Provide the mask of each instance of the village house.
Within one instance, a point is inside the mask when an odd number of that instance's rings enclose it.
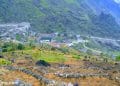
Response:
[[[38,42],[41,43],[49,43],[55,40],[52,40],[55,38],[56,34],[54,33],[50,34],[38,34],[37,39]]]
[[[40,39],[40,43],[50,43],[52,40],[52,38],[50,37],[41,37]]]
[[[50,42],[52,43],[47,43],[50,45],[54,47],[55,47],[59,48],[63,46],[67,46],[67,44],[65,43],[60,43]]]

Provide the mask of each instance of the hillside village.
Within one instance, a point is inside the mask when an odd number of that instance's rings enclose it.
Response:
[[[20,40],[24,42],[25,40],[25,38],[27,34],[26,32],[28,32],[30,27],[30,24],[26,22],[22,22],[24,23],[16,23],[4,24],[0,24],[0,28],[1,32],[0,30],[0,36],[2,40],[7,41],[13,40],[18,41]]]
[[[103,51],[98,49],[100,48],[93,49],[91,46],[92,45],[91,42],[95,44],[95,47],[98,46],[99,43],[100,46],[104,46],[104,45],[109,47],[114,50],[115,49],[119,50],[120,48],[120,41],[118,40],[111,39],[107,38],[103,38],[90,36],[85,36],[77,34],[71,34],[67,35],[66,33],[57,33],[59,32],[53,33],[49,33],[51,34],[45,33],[39,33],[31,30],[31,26],[30,23],[26,22],[24,22],[20,23],[0,24],[0,28],[1,30],[0,35],[0,39],[7,42],[11,41],[19,43],[28,43],[30,42],[39,44],[43,43],[43,44],[45,43],[50,45],[54,47],[62,47],[60,46],[74,47],[74,45],[82,45],[79,47],[83,47],[78,49],[79,50],[83,52],[87,52],[89,49],[92,53],[93,51],[93,54],[98,55],[96,54],[100,55],[102,52]],[[96,44],[97,42],[97,45]],[[90,48],[89,46],[90,45]]]
[[[0,0],[0,86],[120,86],[120,0]]]
[[[57,45],[56,47],[59,46],[64,45],[68,46],[72,46],[74,43],[85,42],[85,40],[83,40],[80,36],[80,34],[78,38],[77,34],[74,38],[75,39],[67,39],[64,35],[64,34],[55,33],[47,34],[39,33],[35,33],[35,32],[30,30],[30,24],[26,22],[22,22],[24,23],[13,24],[15,23],[11,24],[13,23],[9,24],[1,24],[0,26],[1,32],[0,34],[1,40],[7,41],[11,41],[13,40],[17,42],[26,42],[30,39],[27,39],[32,37],[36,38],[33,40],[36,41],[38,43],[47,43],[53,45],[52,43],[53,43]],[[63,37],[62,40],[56,40],[56,38],[60,36],[57,35],[59,35]]]

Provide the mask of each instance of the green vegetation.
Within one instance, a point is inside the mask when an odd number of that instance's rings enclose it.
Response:
[[[2,52],[8,52],[20,50],[28,50],[36,48],[34,47],[36,46],[30,43],[31,44],[25,44],[17,43],[9,42],[5,42],[4,44],[3,42],[1,46],[0,44],[0,46],[2,50]]]
[[[0,0],[0,22],[30,22],[32,27],[30,28],[38,32],[49,33],[57,32],[61,33],[74,34],[92,35],[99,36],[108,37],[112,37],[116,38],[119,36],[120,36],[118,28],[120,28],[119,27],[114,18],[110,14],[106,14],[102,12],[100,15],[95,15],[88,5],[84,1],[84,0],[44,0],[4,0]],[[19,35],[15,38],[20,39]],[[76,15],[76,12],[80,12],[78,13]],[[61,41],[61,38],[57,38],[60,39]],[[115,34],[112,33],[117,33]],[[76,4],[77,2],[77,6]]]
[[[2,47],[3,51],[3,53],[1,53],[9,58],[14,58],[12,57],[17,58],[21,57],[19,58],[21,58],[27,55],[31,56],[33,60],[34,59],[35,61],[42,60],[43,60],[47,62],[55,62],[53,63],[58,62],[64,62],[68,60],[68,57],[67,59],[66,55],[70,55],[72,57],[76,59],[80,59],[81,57],[79,52],[71,48],[66,47],[56,48],[46,44],[36,45],[25,44],[27,45],[18,43],[6,42],[8,43],[3,43]]]
[[[1,5],[0,10],[1,10],[0,15],[3,19],[3,22],[7,22],[14,21],[19,22],[28,21],[33,23],[34,20],[35,22],[35,20],[44,16],[45,16],[44,13],[43,13],[38,9],[40,8],[38,8],[34,5],[32,0],[11,0],[13,1],[5,0],[1,0],[0,3],[0,7]]]
[[[19,43],[19,44],[11,42],[8,42],[4,43],[1,47],[3,52],[15,51],[16,50],[21,50],[25,49],[25,46],[24,45]]]
[[[86,52],[88,53],[83,53],[76,50],[72,48],[69,48],[64,46],[60,48],[53,47],[49,45],[45,44],[36,45],[24,44],[25,45],[17,43],[7,42],[8,43],[3,43],[2,46],[3,51],[1,55],[5,57],[3,58],[12,59],[27,59],[24,57],[27,57],[31,59],[36,62],[40,60],[43,60],[49,63],[49,62],[52,63],[58,63],[56,62],[63,63],[69,61],[69,59],[83,59],[87,56],[88,58],[91,57],[90,59],[95,57],[96,59],[96,57],[91,54],[91,51]],[[101,54],[100,57],[102,60],[103,58],[106,63],[109,60],[105,58],[108,58],[108,56],[103,54]],[[4,59],[1,59],[1,64],[0,62],[1,66],[3,64],[10,64],[10,62]],[[119,61],[120,61],[120,57],[117,57],[116,60]]]
[[[81,56],[79,55],[73,55],[73,58],[77,59],[81,59]]]
[[[17,46],[17,45],[11,42],[7,43],[9,42],[7,42],[3,44],[2,49],[3,52],[13,51],[16,50]]]
[[[112,37],[116,38],[120,36],[119,34],[112,34],[115,33],[120,30],[117,28],[120,28],[120,27],[116,22],[115,18],[111,15],[110,14],[106,14],[103,12],[98,16],[94,16],[90,17],[92,18],[92,21],[95,26],[94,26],[93,30],[97,30],[95,31],[100,32],[96,35],[103,37],[107,37],[105,36],[110,37],[111,37],[111,33],[112,35]]]
[[[22,35],[17,34],[16,36],[16,40],[20,41],[22,37],[20,36]]]
[[[117,56],[116,59],[116,61],[120,61],[120,56]]]
[[[0,66],[3,65],[10,65],[12,63],[9,61],[4,59],[0,59]]]
[[[18,44],[17,48],[18,50],[22,50],[26,48],[25,47],[23,44]]]
[[[35,61],[39,60],[43,60],[47,62],[64,62],[66,59],[63,53],[53,51],[41,50],[27,50],[23,51],[24,54],[28,54],[32,56],[34,60],[37,60]]]

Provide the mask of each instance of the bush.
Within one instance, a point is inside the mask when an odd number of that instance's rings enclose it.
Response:
[[[7,52],[7,49],[5,48],[3,48],[2,52]]]
[[[80,59],[80,55],[73,55],[73,58]]]
[[[12,63],[9,61],[4,59],[0,59],[0,66],[3,65],[10,65]]]
[[[120,56],[117,56],[116,59],[116,61],[120,61]]]
[[[36,65],[41,66],[45,66],[46,67],[50,66],[50,64],[43,60],[40,60],[36,62]]]
[[[18,46],[14,43],[10,42],[5,42],[7,43],[4,43],[2,47],[4,53],[5,52],[12,51],[16,50],[16,46]]]
[[[17,48],[18,50],[22,50],[26,48],[25,47],[23,44],[18,44]]]

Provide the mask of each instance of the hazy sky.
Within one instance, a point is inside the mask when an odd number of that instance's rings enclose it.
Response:
[[[113,0],[117,3],[120,3],[120,0]]]

